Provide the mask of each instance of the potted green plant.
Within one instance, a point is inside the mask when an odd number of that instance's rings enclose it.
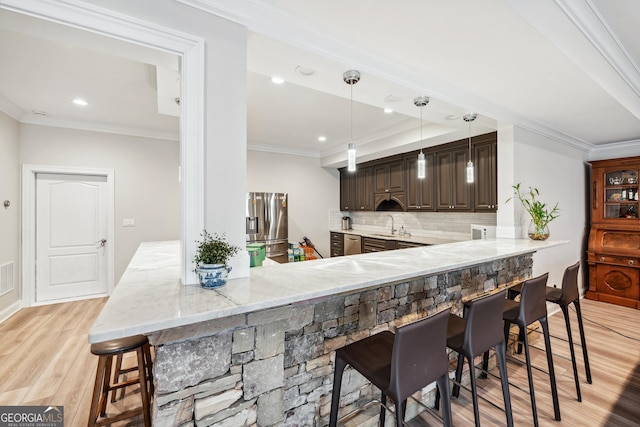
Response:
[[[220,235],[216,233],[213,236],[205,230],[201,233],[202,241],[196,241],[197,244],[196,253],[193,261],[196,266],[195,271],[199,278],[200,283],[202,287],[210,289],[221,287],[226,284],[228,273],[233,269],[226,264],[230,258],[239,252],[240,247],[232,245],[227,242],[224,234]]]
[[[538,189],[530,187],[528,191],[521,191],[521,183],[512,186],[515,194],[506,201],[516,198],[520,201],[525,210],[529,213],[531,220],[528,229],[528,237],[534,240],[546,240],[550,235],[548,223],[559,216],[558,202],[551,210],[546,204],[539,200],[540,193]]]

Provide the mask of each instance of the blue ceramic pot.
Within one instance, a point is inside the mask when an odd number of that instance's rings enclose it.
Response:
[[[223,264],[200,264],[196,271],[199,278],[200,283],[203,288],[210,289],[220,288],[226,284],[228,275],[232,268]]]

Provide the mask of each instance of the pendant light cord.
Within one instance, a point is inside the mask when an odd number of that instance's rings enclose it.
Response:
[[[420,153],[422,153],[423,137],[423,114],[422,116],[423,110],[423,105],[421,105],[420,108],[420,142],[421,148]]]
[[[469,160],[470,162],[472,157],[471,150],[471,132],[470,128],[471,126],[471,121],[468,121],[468,126],[469,144]]]
[[[350,99],[350,142],[353,143],[353,83],[350,83],[350,94],[351,92]]]

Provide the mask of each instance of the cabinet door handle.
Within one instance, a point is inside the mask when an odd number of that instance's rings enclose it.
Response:
[[[634,260],[629,260],[628,263],[630,265],[634,265]]]
[[[605,258],[604,257],[600,257],[600,262],[604,262],[605,260]]]

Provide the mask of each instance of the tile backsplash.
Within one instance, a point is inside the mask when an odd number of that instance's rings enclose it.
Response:
[[[461,212],[457,213],[443,212],[343,212],[331,209],[329,223],[332,230],[340,229],[342,216],[350,216],[353,230],[359,230],[374,233],[389,233],[391,229],[391,216],[393,219],[395,228],[399,231],[403,225],[405,230],[415,236],[428,237],[450,238],[454,240],[470,240],[471,236],[470,224],[496,225],[496,213],[473,213]]]

